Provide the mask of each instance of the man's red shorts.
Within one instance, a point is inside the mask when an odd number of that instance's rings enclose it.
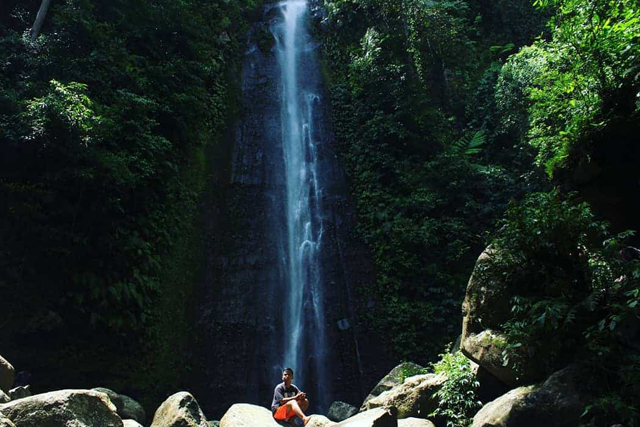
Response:
[[[280,406],[273,415],[276,420],[281,421],[286,421],[295,416],[289,406],[285,404],[285,405]]]

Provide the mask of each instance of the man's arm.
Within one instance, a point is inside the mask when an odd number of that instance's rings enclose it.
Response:
[[[300,392],[299,393],[292,397],[287,398],[283,398],[278,401],[282,404],[284,404],[290,401],[297,400],[301,399],[306,397],[306,393]]]

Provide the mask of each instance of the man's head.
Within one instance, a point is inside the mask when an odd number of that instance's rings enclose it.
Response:
[[[287,385],[291,385],[290,384],[293,379],[294,373],[293,375],[293,370],[290,368],[285,368],[282,373],[282,379]]]

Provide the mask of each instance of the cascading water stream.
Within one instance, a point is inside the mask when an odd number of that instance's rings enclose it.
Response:
[[[354,303],[365,304],[363,300],[352,299],[351,290],[373,281],[368,252],[352,232],[355,222],[345,178],[336,156],[318,54],[319,44],[313,40],[309,28],[314,19],[319,23],[323,13],[320,0],[286,0],[265,4],[262,19],[250,29],[242,70],[242,108],[233,144],[221,144],[213,159],[217,161],[211,183],[211,202],[204,206],[204,251],[206,260],[197,312],[198,325],[202,328],[202,345],[197,347],[197,357],[204,367],[203,375],[198,375],[199,393],[209,411],[220,417],[233,403],[246,402],[269,406],[284,366],[293,367],[295,374],[294,382],[310,396],[310,413],[326,413],[330,403],[337,400],[359,405],[367,390],[364,381],[379,380],[380,372],[392,364],[383,362],[381,347],[373,334],[359,333]],[[236,381],[220,381],[231,373],[240,373]]]
[[[297,371],[296,380],[304,388],[306,373],[313,372],[314,388],[319,395],[314,397],[322,407],[327,402],[327,378],[323,375],[328,369],[328,364],[323,301],[324,295],[320,254],[323,231],[322,190],[319,183],[318,157],[314,129],[314,109],[320,100],[320,96],[313,92],[316,88],[308,86],[300,74],[301,68],[300,64],[310,52],[310,37],[306,28],[307,2],[303,0],[289,0],[278,4],[282,11],[283,20],[273,24],[271,29],[276,41],[277,57],[281,72],[282,102],[281,112],[282,128],[282,143],[285,169],[286,195],[284,203],[287,229],[286,252],[283,257],[286,274],[285,282],[286,303],[284,309],[284,363]]]

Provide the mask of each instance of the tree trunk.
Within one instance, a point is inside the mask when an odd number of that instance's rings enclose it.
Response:
[[[35,21],[31,31],[31,41],[35,41],[38,37],[43,23],[51,0],[43,0],[40,7]]]

